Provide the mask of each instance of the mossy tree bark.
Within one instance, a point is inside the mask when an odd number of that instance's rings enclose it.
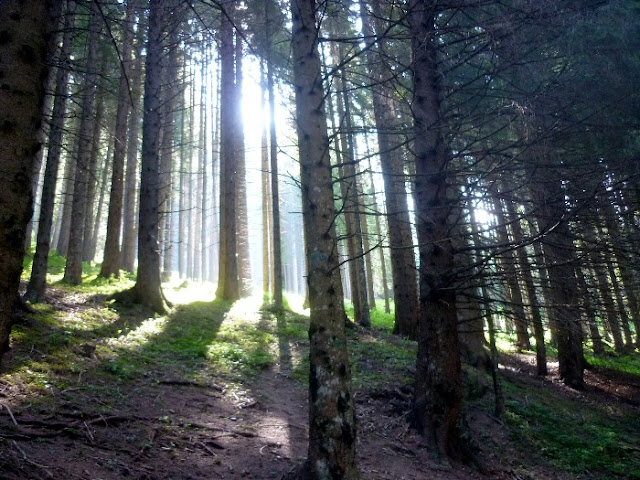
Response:
[[[347,353],[344,311],[335,226],[335,210],[333,202],[333,181],[330,161],[321,67],[318,51],[318,28],[316,24],[316,2],[312,0],[292,0],[291,5],[293,26],[292,42],[299,155],[301,166],[301,183],[308,272],[308,286],[310,310],[310,379],[309,386],[310,408],[309,415],[310,429],[309,433],[308,472],[311,479],[360,479],[355,456],[356,434],[354,404],[350,389],[350,371]]]
[[[0,277],[0,361],[7,348],[17,298],[23,259],[26,228],[32,214],[32,187],[33,165],[40,148],[39,135],[45,93],[44,88],[47,73],[46,62],[50,20],[48,11],[53,3],[39,0],[1,0],[0,5],[0,267],[2,273]]]

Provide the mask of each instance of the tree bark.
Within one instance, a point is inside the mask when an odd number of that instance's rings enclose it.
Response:
[[[131,91],[129,82],[131,70],[130,66],[132,54],[133,34],[133,27],[135,11],[135,1],[128,0],[126,10],[123,40],[121,45],[122,57],[121,69],[118,90],[118,99],[116,113],[116,120],[113,143],[112,174],[106,236],[103,260],[99,276],[107,278],[113,276],[118,277],[120,272],[121,253],[120,240],[122,229],[123,200],[124,192],[124,174],[126,150],[126,144],[127,124]]]
[[[2,51],[0,58],[0,180],[0,268],[2,272],[0,279],[0,362],[9,345],[9,339],[22,269],[26,228],[32,212],[31,189],[34,163],[40,147],[39,135],[45,91],[43,86],[46,79],[47,39],[49,32],[49,10],[51,3],[38,0],[1,0],[0,5],[0,44]]]
[[[159,228],[160,213],[159,207],[161,183],[160,174],[160,150],[161,112],[162,97],[161,92],[163,61],[162,63],[163,47],[164,22],[167,6],[162,0],[150,4],[148,35],[146,47],[146,72],[144,92],[144,112],[142,138],[142,157],[139,204],[138,251],[138,266],[136,283],[132,289],[115,296],[122,298],[130,297],[158,313],[165,313],[167,309],[161,286]]]
[[[83,84],[83,96],[82,110],[78,135],[78,143],[73,195],[71,202],[71,212],[69,236],[69,242],[67,248],[67,260],[63,280],[72,285],[79,285],[82,281],[82,260],[85,216],[87,199],[86,192],[89,164],[92,151],[92,134],[94,122],[94,109],[96,98],[95,93],[98,81],[98,67],[97,63],[100,28],[100,13],[97,3],[91,3],[90,8],[88,51],[86,62],[87,72]]]
[[[309,392],[310,404],[308,470],[312,479],[360,479],[355,456],[356,441],[355,410],[349,384],[350,378],[349,360],[347,355],[342,290],[340,282],[331,169],[320,61],[318,50],[318,30],[315,17],[317,3],[313,0],[292,0],[292,45],[299,155],[301,166],[301,184],[307,257],[310,312],[310,369]]]
[[[36,246],[30,278],[24,298],[31,302],[39,302],[43,300],[46,287],[46,277],[48,265],[48,259],[51,243],[51,234],[55,202],[56,185],[62,149],[62,138],[64,129],[66,105],[67,101],[68,77],[74,18],[76,4],[74,0],[68,0],[63,26],[64,32],[60,54],[57,59],[58,67],[56,71],[54,101],[49,137],[49,143],[42,192]]]
[[[379,4],[376,0],[372,2],[372,13],[367,12],[366,2],[360,2],[363,22],[363,31],[367,39],[367,58],[373,78],[372,92],[374,113],[376,122],[381,167],[383,176],[387,216],[395,311],[395,320],[394,333],[417,339],[417,332],[419,309],[415,254],[414,252],[403,167],[401,147],[403,140],[395,131],[397,125],[394,95],[383,85],[386,80],[384,73],[385,38],[382,32],[382,25],[375,23],[377,18],[381,18]],[[378,40],[379,50],[373,48],[374,40]]]
[[[461,368],[457,326],[456,293],[453,280],[454,252],[450,234],[454,226],[450,224],[450,203],[446,172],[448,162],[440,124],[441,107],[435,24],[440,7],[437,2],[422,0],[409,0],[408,14],[412,44],[414,143],[416,170],[415,192],[420,263],[419,271],[420,285],[420,316],[414,406],[414,423],[433,450],[443,458],[456,454],[458,437],[456,428],[462,405],[462,391]]]
[[[228,301],[233,301],[240,298],[240,288],[237,253],[236,224],[236,199],[237,169],[235,153],[235,139],[233,130],[235,126],[234,118],[237,105],[233,102],[235,85],[234,68],[233,26],[229,17],[230,11],[234,4],[234,0],[228,0],[223,4],[227,12],[221,15],[221,24],[219,32],[220,48],[221,89],[220,98],[220,198],[220,239],[219,274],[216,297]]]
[[[268,47],[267,76],[267,86],[269,101],[269,151],[271,194],[270,206],[271,210],[272,236],[272,250],[273,254],[272,265],[272,273],[273,283],[272,290],[274,307],[278,310],[283,310],[283,284],[282,261],[281,223],[280,212],[280,202],[278,170],[278,153],[277,130],[275,110],[275,95],[273,57],[273,46],[272,29],[268,9],[266,15],[266,23]]]
[[[136,61],[131,70],[130,80],[131,88],[131,114],[129,118],[126,167],[124,190],[124,205],[122,221],[123,225],[121,259],[120,264],[122,269],[132,274],[135,268],[137,233],[137,209],[138,159],[138,149],[140,133],[140,108],[143,68],[141,49],[142,41],[139,35],[136,44]],[[138,30],[143,30],[141,21]]]

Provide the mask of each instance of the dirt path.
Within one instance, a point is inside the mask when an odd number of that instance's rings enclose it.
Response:
[[[45,374],[36,395],[32,385],[21,384],[12,373],[0,379],[0,479],[23,479],[137,479],[203,480],[208,479],[281,479],[305,459],[307,447],[307,392],[305,387],[290,375],[290,366],[276,364],[242,383],[227,381],[211,370],[200,371],[196,380],[185,380],[179,373],[161,370],[151,364],[148,370],[129,378],[105,372],[105,363],[92,352],[75,348],[64,355],[77,354],[78,359],[68,363],[79,370],[56,372],[56,384],[50,383]],[[359,433],[358,452],[363,480],[478,480],[484,478],[511,480],[553,480],[579,478],[558,473],[534,452],[517,450],[504,425],[492,418],[485,409],[469,404],[466,419],[476,465],[472,467],[460,464],[446,467],[434,461],[418,436],[408,428],[407,418],[411,397],[410,388],[386,384],[371,390],[355,391]],[[579,394],[585,402],[625,404],[625,408],[637,410],[638,380],[595,371],[587,374],[590,385],[587,391]],[[511,381],[535,388],[550,388],[560,394],[573,395],[558,383],[532,376],[525,358],[515,358],[504,371]],[[88,299],[77,296],[55,306],[71,315],[96,315]],[[32,367],[47,372],[46,357],[33,345],[17,344],[12,355],[29,355]],[[260,315],[250,312],[259,324]]]

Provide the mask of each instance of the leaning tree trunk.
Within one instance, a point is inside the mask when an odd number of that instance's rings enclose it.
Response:
[[[39,135],[45,91],[47,39],[49,21],[48,10],[50,3],[39,0],[1,0],[0,5],[0,36],[2,44],[2,54],[0,58],[0,76],[2,83],[0,90],[0,266],[2,273],[0,277],[0,362],[7,348],[19,286],[27,225],[32,213],[32,186],[33,165],[40,148]]]
[[[307,256],[310,317],[309,446],[307,464],[311,479],[356,479],[360,477],[355,458],[356,436],[354,403],[350,390],[350,371],[347,353],[343,301],[339,270],[331,169],[320,61],[318,50],[318,29],[315,22],[315,0],[292,0],[292,40],[294,81],[303,209]]]
[[[444,457],[456,453],[457,433],[456,427],[462,406],[461,365],[457,326],[456,295],[452,274],[454,263],[454,251],[450,235],[452,230],[446,173],[447,157],[441,131],[440,116],[441,109],[435,23],[439,8],[436,2],[421,0],[409,0],[409,19],[413,58],[413,83],[414,147],[416,167],[415,195],[420,264],[419,270],[420,286],[420,315],[414,407],[415,425],[436,453]]]

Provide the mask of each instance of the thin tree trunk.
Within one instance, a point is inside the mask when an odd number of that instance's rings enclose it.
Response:
[[[277,130],[275,108],[275,93],[273,63],[273,47],[272,30],[267,6],[266,20],[267,24],[268,48],[267,75],[267,84],[269,107],[269,146],[271,193],[271,198],[269,206],[271,210],[272,232],[272,248],[273,256],[272,260],[273,296],[273,303],[276,310],[282,310],[283,306],[282,250],[281,231],[280,199],[278,177],[278,153]]]
[[[122,228],[124,185],[124,174],[126,150],[126,139],[130,97],[131,92],[129,82],[131,75],[130,62],[131,64],[133,37],[133,27],[135,12],[135,1],[129,0],[126,7],[123,41],[121,45],[122,51],[122,59],[119,83],[113,147],[112,174],[106,236],[103,260],[99,276],[107,278],[113,276],[118,277],[120,272],[121,253],[120,244]]]
[[[531,348],[527,326],[527,320],[524,308],[522,294],[515,269],[515,265],[514,251],[506,247],[500,257],[500,262],[501,268],[509,293],[508,298],[509,302],[507,308],[511,313],[511,317],[514,323],[517,337],[517,345],[518,349],[530,350]],[[497,220],[496,230],[499,244],[506,246],[510,244],[507,228],[507,221],[502,204],[497,192],[494,191],[492,196],[494,209],[494,214]]]
[[[94,232],[95,221],[94,210],[96,193],[98,186],[98,177],[97,173],[99,169],[98,163],[101,162],[103,167],[105,161],[100,153],[101,147],[102,123],[103,119],[105,102],[103,86],[97,86],[100,92],[97,101],[98,102],[92,131],[91,152],[89,162],[85,194],[86,198],[85,205],[84,222],[82,244],[82,260],[88,262],[93,262],[95,255],[95,247],[92,251],[92,245],[97,245],[96,232]],[[101,77],[104,77],[104,61],[101,70]]]
[[[394,333],[416,339],[419,313],[417,271],[411,229],[401,149],[403,139],[394,132],[397,125],[397,119],[394,95],[386,89],[384,71],[385,40],[384,27],[377,19],[381,19],[379,1],[371,1],[372,13],[367,12],[367,2],[360,1],[363,23],[363,31],[367,39],[367,59],[370,65],[374,85],[372,90],[374,113],[376,121],[380,160],[384,183],[392,274],[395,309],[395,320]],[[374,32],[378,37],[380,49],[379,53],[373,50]]]
[[[142,61],[143,57],[140,53],[142,40],[138,37],[136,44],[136,62],[132,69],[130,78],[131,88],[131,114],[129,118],[126,171],[125,172],[123,222],[122,233],[121,268],[126,271],[132,273],[135,267],[137,236],[137,188],[138,150],[140,131],[140,102],[142,82],[143,66]],[[138,29],[143,30],[141,24]]]
[[[236,66],[235,77],[234,101],[235,107],[234,118],[235,122],[235,150],[237,174],[236,199],[237,218],[236,222],[237,234],[236,238],[238,259],[238,270],[241,294],[246,297],[252,293],[252,286],[249,236],[246,175],[245,141],[244,134],[244,124],[242,118],[243,61],[242,35],[236,30],[235,37],[235,62]]]
[[[543,376],[548,374],[546,358],[545,333],[535,286],[528,257],[523,245],[524,237],[519,219],[513,201],[507,198],[506,205],[506,209],[515,245],[520,245],[515,252],[520,266],[527,295],[529,300],[536,343],[536,356],[537,374]]]
[[[87,199],[87,185],[93,141],[92,130],[94,122],[94,107],[96,99],[94,92],[98,82],[98,73],[97,64],[100,33],[100,11],[97,3],[91,3],[90,8],[88,51],[86,63],[87,71],[83,85],[83,103],[78,136],[78,144],[73,198],[71,204],[71,213],[69,243],[67,249],[67,260],[63,280],[68,283],[76,285],[82,283],[82,261],[84,230]]]

